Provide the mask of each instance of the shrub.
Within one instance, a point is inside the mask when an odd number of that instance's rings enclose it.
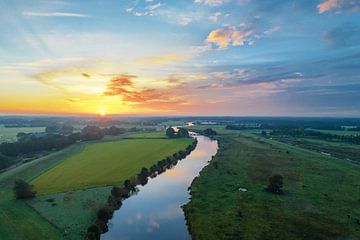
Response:
[[[16,179],[14,183],[14,192],[17,199],[30,198],[34,197],[36,193],[33,189],[33,185],[28,184],[27,182],[21,179]]]
[[[283,192],[282,188],[283,186],[283,178],[280,174],[276,174],[270,177],[269,178],[269,184],[266,189],[269,192],[277,194],[282,194]]]
[[[97,213],[97,218],[102,221],[105,222],[107,222],[112,216],[111,210],[107,207],[102,207],[102,209],[101,207]]]
[[[114,186],[111,191],[111,195],[117,198],[121,197],[122,196],[122,192],[121,188]]]

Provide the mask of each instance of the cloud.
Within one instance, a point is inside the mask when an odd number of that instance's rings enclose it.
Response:
[[[157,4],[150,5],[145,8],[149,10],[151,11],[156,9],[160,7],[161,5],[161,3],[157,3]]]
[[[241,46],[245,44],[245,42],[249,42],[249,37],[252,35],[253,31],[251,30],[243,30],[245,31],[239,30],[239,31],[234,27],[229,27],[227,28],[221,28],[210,32],[206,40],[208,43],[212,43],[216,45],[220,48],[225,48],[229,46],[229,45],[236,46]]]
[[[213,14],[214,15],[209,16],[209,19],[214,22],[217,22],[220,16],[222,15],[221,12],[217,12]]]
[[[327,44],[330,48],[335,49],[354,46],[355,45],[359,45],[360,43],[360,28],[359,26],[352,23],[344,23],[324,33],[324,39]]]
[[[155,112],[160,110],[166,112],[176,112],[179,106],[185,105],[189,103],[189,98],[186,97],[189,93],[183,83],[182,79],[176,76],[169,76],[168,79],[162,80],[168,83],[165,88],[139,88],[135,86],[134,81],[138,76],[126,74],[122,74],[112,79],[108,82],[107,87],[103,94],[109,97],[121,97],[121,102],[125,104],[132,105],[136,105],[137,110],[154,111]]]
[[[322,0],[324,1],[317,6],[319,14],[334,10],[337,10],[338,13],[344,11],[358,11],[360,7],[360,2],[356,0]]]
[[[39,17],[73,17],[84,18],[91,17],[88,15],[76,13],[62,12],[61,12],[25,12],[22,14],[26,16]]]
[[[90,74],[83,72],[85,73],[81,73],[81,75],[87,78],[90,78],[92,76]]]
[[[133,89],[133,80],[137,78],[137,76],[133,75],[123,74],[113,78],[108,82],[106,90],[103,95],[110,96],[121,95],[125,96],[129,96],[135,93]]]
[[[224,3],[226,1],[222,0],[194,0],[194,3],[198,4],[202,4],[203,3],[207,5],[214,6],[218,6]]]

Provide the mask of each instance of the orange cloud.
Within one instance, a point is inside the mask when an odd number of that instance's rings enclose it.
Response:
[[[206,40],[209,43],[213,43],[217,45],[217,46],[221,48],[225,48],[229,46],[230,45],[235,46],[239,46],[244,45],[245,42],[248,41],[248,37],[253,33],[251,30],[239,31],[234,27],[230,27],[226,28],[223,28],[217,29],[209,33],[209,34]]]
[[[168,83],[166,88],[151,88],[137,89],[133,81],[138,77],[131,75],[124,74],[110,80],[104,93],[105,96],[120,96],[123,103],[130,105],[136,105],[137,111],[141,111],[145,110],[147,112],[156,112],[160,111],[165,112],[175,112],[179,110],[178,106],[185,106],[191,103],[185,97],[189,94],[186,89],[185,85],[179,85],[183,81],[175,76],[170,76],[167,80]]]
[[[337,7],[342,1],[343,0],[326,0],[324,1],[318,5],[318,9],[319,13],[323,13]]]

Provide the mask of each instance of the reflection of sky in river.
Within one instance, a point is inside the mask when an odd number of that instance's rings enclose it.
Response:
[[[187,189],[194,178],[207,163],[216,152],[217,146],[216,142],[203,137],[198,137],[198,144],[196,148],[186,159],[179,161],[175,167],[169,170],[153,179],[150,179],[147,185],[139,187],[139,191],[136,196],[133,196],[123,202],[123,205],[120,210],[115,212],[114,216],[110,224],[110,229],[108,233],[102,235],[101,239],[106,240],[155,239],[169,239],[173,238],[180,239],[188,239],[189,237],[181,206],[188,202],[189,197]]]

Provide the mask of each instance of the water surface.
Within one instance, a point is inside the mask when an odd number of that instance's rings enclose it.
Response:
[[[101,236],[102,240],[168,239],[189,239],[189,235],[184,216],[181,206],[185,204],[189,201],[189,197],[188,188],[193,180],[216,152],[217,150],[217,142],[203,136],[196,136],[198,143],[196,148],[184,159],[178,162],[175,167],[148,181],[147,185],[139,187],[139,192],[135,195],[125,200],[120,210],[116,211],[113,218],[109,224],[109,231]]]

